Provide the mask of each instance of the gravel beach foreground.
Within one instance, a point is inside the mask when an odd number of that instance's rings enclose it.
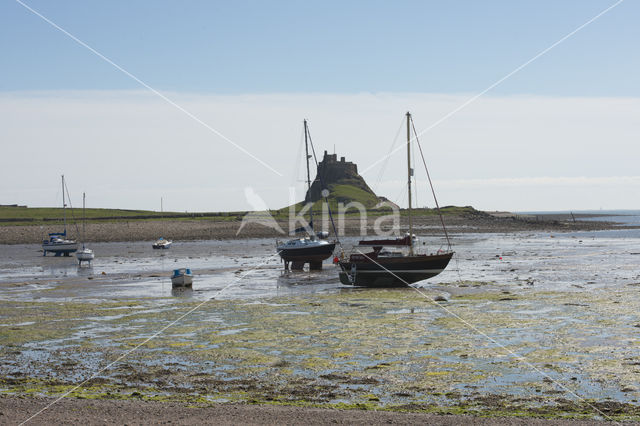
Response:
[[[38,425],[65,424],[103,425],[112,424],[172,424],[185,425],[206,424],[229,425],[253,425],[276,424],[299,425],[341,424],[358,425],[409,424],[498,426],[507,425],[546,425],[588,426],[602,423],[594,420],[550,420],[530,418],[501,417],[485,418],[456,415],[441,415],[376,411],[343,410],[267,405],[221,404],[204,407],[172,403],[102,400],[86,400],[66,398],[55,403],[41,413],[36,415],[41,410],[57,400],[41,398],[32,398],[0,397],[0,424],[17,424],[29,419],[28,424]]]

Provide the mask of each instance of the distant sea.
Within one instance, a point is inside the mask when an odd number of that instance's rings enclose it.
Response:
[[[593,217],[580,217],[579,220],[592,221],[602,221],[618,223],[621,227],[630,226],[636,226],[640,227],[640,210],[582,210],[580,211],[548,211],[526,212],[517,212],[520,214],[542,215],[549,214],[562,214],[589,215],[598,215]],[[640,229],[621,229],[617,230],[598,231],[573,233],[573,235],[585,236],[589,236],[621,238],[640,238]]]

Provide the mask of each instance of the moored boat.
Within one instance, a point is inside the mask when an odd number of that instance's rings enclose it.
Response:
[[[60,256],[62,255],[67,256],[77,251],[78,246],[77,242],[66,238],[67,234],[66,211],[66,205],[65,192],[66,194],[64,175],[62,175],[62,187],[63,209],[64,232],[50,233],[48,235],[48,239],[42,241],[43,256],[46,256],[47,252],[54,253],[55,256]]]
[[[372,246],[372,251],[364,252],[356,247],[348,259],[343,259],[338,262],[341,270],[339,274],[341,283],[347,285],[371,287],[391,287],[406,286],[436,276],[446,268],[453,255],[444,223],[440,215],[448,246],[447,250],[439,249],[436,253],[424,254],[418,254],[413,251],[416,239],[412,231],[412,213],[411,182],[413,175],[413,170],[411,166],[411,115],[407,111],[407,155],[408,177],[408,211],[409,233],[403,237],[392,239],[364,240],[359,242],[358,246]],[[383,248],[387,246],[405,249],[389,251]],[[440,213],[435,193],[432,188],[437,209]]]
[[[172,283],[172,287],[191,287],[193,282],[193,276],[192,271],[188,268],[180,268],[174,270],[171,278]]]
[[[152,244],[152,248],[155,249],[169,249],[173,242],[162,237],[160,237],[156,242]],[[161,196],[161,210],[160,208],[161,217],[163,217],[163,199]]]
[[[289,240],[285,243],[277,244],[277,249],[283,261],[291,263],[293,269],[299,269],[295,266],[299,264],[309,263],[313,269],[321,269],[313,266],[320,264],[325,260],[332,256],[336,243],[330,242],[315,236]]]
[[[80,267],[82,264],[82,262],[86,262],[91,266],[91,262],[94,258],[94,252],[90,249],[85,246],[86,224],[85,205],[86,195],[87,194],[83,193],[83,217],[82,240],[82,249],[76,252],[76,256],[79,262]]]
[[[445,269],[453,255],[453,252],[445,252],[433,254],[404,255],[398,252],[386,252],[379,246],[375,246],[371,252],[351,254],[348,260],[339,261],[341,269],[339,275],[341,283],[347,285],[371,287],[401,287],[430,278],[439,274]]]
[[[153,249],[168,249],[172,246],[172,241],[165,239],[161,236],[156,242],[152,244]]]
[[[78,247],[78,243],[74,240],[70,240],[66,239],[66,228],[65,231],[61,233],[48,233],[48,239],[42,241],[43,256],[46,256],[47,252],[51,252],[56,256],[62,256],[60,255],[68,256],[72,253],[76,252]]]
[[[302,270],[305,264],[309,264],[309,270],[321,270],[323,261],[332,256],[337,242],[330,242],[325,239],[329,236],[327,232],[315,232],[313,228],[313,204],[311,204],[310,213],[310,220],[308,225],[295,230],[294,232],[306,232],[307,236],[303,238],[297,238],[284,242],[276,241],[276,248],[284,263],[284,269],[288,271],[290,265],[292,270]],[[308,194],[311,188],[309,161],[312,157],[309,153],[309,146],[310,138],[307,120],[304,120],[304,129]]]
[[[85,247],[84,247],[76,252],[76,256],[81,266],[83,262],[87,262],[91,265],[91,261],[95,258],[93,250]]]

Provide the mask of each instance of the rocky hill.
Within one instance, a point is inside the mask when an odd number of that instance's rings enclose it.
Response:
[[[344,156],[338,161],[336,154],[329,154],[325,150],[323,160],[318,164],[316,177],[312,184],[311,188],[307,191],[305,198],[305,203],[310,202],[314,202],[323,199],[322,189],[327,189],[329,192],[329,202],[342,203],[346,204],[355,201],[360,202],[368,208],[374,208],[383,198],[377,196],[358,173],[356,164],[346,161]]]

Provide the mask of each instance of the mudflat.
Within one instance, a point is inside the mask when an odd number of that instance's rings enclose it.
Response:
[[[638,232],[570,232],[558,231],[485,233],[460,231],[451,235],[457,255],[443,273],[410,289],[362,289],[340,285],[335,267],[328,262],[322,271],[284,274],[272,238],[179,241],[169,250],[153,250],[147,241],[92,243],[96,256],[92,267],[78,267],[73,257],[43,257],[37,244],[0,245],[0,423],[20,423],[51,403],[58,401],[31,421],[35,423],[230,423],[265,424],[336,423],[535,424],[589,424],[604,420],[631,422],[640,420],[640,368],[637,337],[639,313]],[[171,268],[189,266],[195,271],[192,290],[173,290],[169,278]],[[424,238],[427,248],[438,249],[443,237]],[[343,238],[344,245],[355,244],[357,237]],[[432,228],[418,230],[423,237]]]

